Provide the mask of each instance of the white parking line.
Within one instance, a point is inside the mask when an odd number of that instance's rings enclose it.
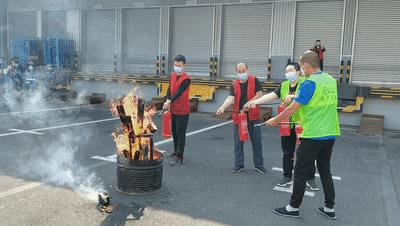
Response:
[[[119,119],[120,118],[109,118],[107,119],[97,120],[84,122],[80,123],[76,123],[64,125],[49,127],[42,128],[29,130],[23,130],[10,133],[8,133],[0,134],[0,137],[10,136],[13,135],[17,135],[27,133],[42,131],[57,129],[66,128],[84,125],[92,124],[102,122],[111,121]]]
[[[97,120],[84,122],[80,123],[76,123],[64,125],[59,126],[47,127],[38,129],[30,130],[31,131],[37,132],[38,131],[43,131],[57,129],[73,127],[78,126],[92,124],[102,122],[117,120],[119,120],[119,116],[118,118],[112,118]]]
[[[283,169],[282,168],[274,167],[271,169],[275,171],[283,172]],[[332,179],[336,180],[340,180],[338,181],[342,180],[342,178],[337,176],[332,176]],[[317,172],[315,175],[316,177],[320,177],[320,176]]]
[[[285,192],[290,193],[294,192],[293,191],[293,187],[292,185],[289,187],[283,187],[275,186],[273,189],[273,190]],[[315,195],[315,193],[313,192],[305,191],[304,195],[312,197],[316,196]]]
[[[43,135],[43,133],[35,132],[34,132],[27,130],[13,129],[7,129],[10,131],[18,132],[31,134],[38,135]]]
[[[200,133],[207,131],[224,126],[232,123],[232,121],[228,121],[223,123],[222,123],[212,126],[202,129],[191,132],[186,134],[186,138],[187,137]],[[101,156],[94,156],[90,158],[95,159],[106,161],[115,162],[116,162],[116,159],[117,155],[115,154],[108,156],[105,157]],[[160,141],[154,143],[155,146],[160,146],[160,145],[172,142],[173,140],[174,139],[171,138],[167,139]]]
[[[0,199],[25,191],[41,186],[44,183],[36,182],[32,182],[9,190],[4,192],[0,192]],[[95,156],[91,158],[103,160],[104,162],[96,163],[89,166],[86,168],[91,169],[91,170],[104,165],[107,164],[106,162],[116,162],[116,154],[107,157]],[[108,121],[119,119],[120,118],[111,118],[109,119],[99,120],[81,123],[78,123],[69,125],[54,127],[49,127],[46,129],[52,129],[69,127],[73,126],[82,125],[93,123]],[[203,129],[191,132],[192,133],[187,133],[186,136],[190,136],[202,132],[223,126],[232,123],[232,121],[228,121],[220,124]],[[173,140],[171,139],[167,139],[155,143],[156,146],[159,145],[171,142]],[[43,129],[29,130],[30,131],[41,131],[45,130],[45,128],[41,128]],[[14,132],[20,134],[25,132]],[[4,134],[0,134],[0,136],[2,135]]]
[[[9,115],[15,115],[29,113],[37,113],[49,111],[66,110],[71,109],[75,109],[89,107],[94,106],[96,105],[84,105],[80,106],[64,107],[61,108],[45,109],[38,110],[26,111],[14,112],[0,113],[0,116]]]
[[[44,183],[36,182],[33,182],[26,184],[9,190],[4,192],[1,192],[0,195],[0,199],[3,198],[28,190],[41,186]]]
[[[93,159],[101,160],[103,161],[116,162],[116,159],[117,155],[115,154],[113,155],[112,155],[105,157],[100,156],[96,156],[90,157]]]

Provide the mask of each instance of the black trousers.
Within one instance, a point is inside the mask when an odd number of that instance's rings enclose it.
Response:
[[[296,148],[296,140],[297,140],[296,136],[295,127],[293,127],[292,129],[291,127],[291,132],[290,136],[282,136],[281,139],[281,146],[283,153],[283,166],[284,176],[292,178],[292,172],[294,168],[293,163],[294,165],[294,155]],[[307,177],[307,181],[309,179],[314,179],[315,177],[315,171],[316,173],[315,167],[312,168],[314,169],[310,171],[310,175]]]
[[[185,143],[186,137],[186,133],[189,117],[189,115],[178,115],[172,114],[171,127],[173,139],[174,147],[174,152],[178,157],[183,158]]]
[[[323,70],[323,65],[324,67],[323,62],[323,60],[319,60],[320,64],[320,68],[322,72]]]
[[[315,160],[317,161],[317,165],[318,169],[320,175],[325,197],[325,206],[329,208],[333,208],[334,204],[335,195],[334,186],[330,169],[330,162],[332,151],[335,141],[336,140],[323,140],[301,139],[301,143],[297,152],[296,153],[297,160],[295,165],[294,174],[294,180],[293,191],[290,202],[290,205],[295,208],[299,207],[302,201],[304,195],[307,177],[313,169]]]

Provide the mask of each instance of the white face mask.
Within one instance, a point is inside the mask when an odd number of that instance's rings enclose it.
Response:
[[[290,72],[285,74],[285,78],[291,82],[295,82],[297,80],[297,76],[296,72]]]
[[[33,66],[29,66],[28,68],[29,70],[33,70]]]
[[[182,73],[183,69],[183,67],[174,66],[174,71],[179,74],[180,73]]]
[[[244,81],[246,81],[248,77],[248,73],[246,72],[244,73],[238,73],[239,80]]]

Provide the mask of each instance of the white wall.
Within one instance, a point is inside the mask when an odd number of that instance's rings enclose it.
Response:
[[[6,8],[7,10],[6,1],[7,0],[0,0],[0,64],[4,62],[7,52],[6,53],[7,46],[6,42],[7,34],[7,20],[6,22],[7,17],[7,13]]]
[[[364,112],[362,113],[369,114],[373,114],[384,115],[385,117],[384,123],[386,129],[391,129],[400,130],[400,118],[398,114],[400,114],[400,101],[398,100],[394,100],[372,99],[366,99],[366,101],[364,105]]]
[[[364,105],[363,114],[369,114],[384,115],[385,119],[384,118],[384,123],[385,129],[400,130],[400,117],[396,114],[400,114],[400,100],[387,100],[375,98],[366,98]],[[348,125],[359,126],[361,121],[361,113],[340,113],[340,123],[344,125]]]

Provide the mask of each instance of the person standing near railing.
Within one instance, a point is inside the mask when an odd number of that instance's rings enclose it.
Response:
[[[323,71],[324,64],[324,60],[326,49],[324,45],[323,46],[320,40],[316,40],[316,41],[313,48],[309,49],[314,52],[317,53],[319,60],[319,66],[321,71]]]
[[[36,73],[34,65],[35,64],[31,61],[30,61],[27,66],[27,70],[23,73],[24,84],[24,88],[29,90],[29,89],[33,90],[33,89],[37,88],[36,77]]]

